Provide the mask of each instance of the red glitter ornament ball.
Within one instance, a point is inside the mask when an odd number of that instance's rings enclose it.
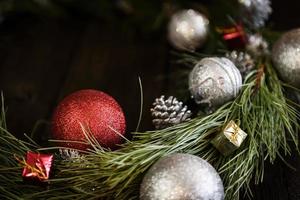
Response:
[[[125,133],[126,126],[124,114],[118,103],[110,96],[103,92],[95,90],[80,90],[68,96],[61,101],[54,112],[52,119],[52,133],[53,139],[59,140],[76,141],[86,141],[86,138],[80,125],[86,126],[101,146],[114,149],[121,141],[120,134],[124,135]],[[84,150],[88,147],[87,145],[71,142],[63,142],[62,145],[73,148]]]

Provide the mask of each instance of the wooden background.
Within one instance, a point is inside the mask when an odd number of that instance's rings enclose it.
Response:
[[[169,47],[163,33],[159,36],[144,36],[133,29],[125,32],[120,25],[106,23],[98,19],[60,19],[38,18],[30,16],[18,16],[9,19],[0,25],[0,89],[4,92],[7,108],[7,118],[9,130],[22,139],[24,133],[30,135],[36,122],[50,119],[53,109],[64,96],[74,91],[85,88],[92,88],[104,91],[115,97],[122,107],[126,116],[129,132],[134,130],[137,123],[139,112],[139,94],[138,76],[142,78],[144,95],[144,105],[142,125],[141,130],[153,129],[149,113],[149,109],[154,99],[162,94],[169,94],[173,89],[172,79],[167,79],[168,75],[166,72],[170,71]],[[299,171],[294,171],[278,160],[275,165],[267,164],[264,183],[254,187],[254,199],[263,200],[300,200],[300,158],[296,154],[285,159]],[[295,0],[286,6],[283,2],[273,2],[274,13],[272,19],[274,28],[284,30],[300,26],[300,4]],[[43,122],[34,132],[33,137],[42,144],[49,136],[49,124]]]

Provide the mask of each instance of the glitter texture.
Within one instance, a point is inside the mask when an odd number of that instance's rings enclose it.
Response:
[[[290,31],[282,35],[282,37],[277,41],[273,47],[272,54],[272,59],[278,72],[280,77],[285,81],[295,87],[300,88],[300,28],[298,28]]]
[[[80,125],[80,123],[88,127],[90,131],[98,142],[104,147],[115,148],[115,145],[121,142],[121,137],[117,134],[124,134],[126,126],[125,123],[125,118],[122,110],[118,103],[110,96],[100,91],[94,90],[80,90],[66,97],[57,107],[53,115],[52,122],[52,128],[53,138],[57,140],[80,141],[87,141]],[[79,149],[85,149],[89,146],[71,142],[62,143],[63,146]]]
[[[242,84],[242,77],[240,72],[230,60],[226,58],[210,57],[209,58],[205,58],[198,62],[192,71],[189,76],[189,88],[192,96],[197,104],[207,104],[210,108],[214,108],[222,105],[233,98],[237,96]]]
[[[140,200],[224,200],[224,190],[221,178],[213,167],[207,162],[199,157],[187,154],[172,154],[160,160],[150,168],[143,180],[140,190]]]
[[[176,48],[180,50],[194,51],[196,48],[200,47],[205,41],[207,37],[209,28],[208,29],[209,22],[207,18],[203,15],[195,10],[190,9],[188,10],[182,10],[174,14],[171,19],[168,28],[168,38],[171,44]]]

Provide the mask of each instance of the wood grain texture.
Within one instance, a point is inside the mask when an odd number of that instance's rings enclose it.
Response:
[[[8,124],[11,130],[21,136],[24,132],[28,134],[31,132],[31,129],[37,120],[48,118],[58,94],[63,80],[66,75],[72,55],[73,48],[73,44],[76,39],[76,29],[73,28],[72,32],[62,24],[50,20],[45,21],[26,19],[16,20],[12,27],[1,27],[6,30],[2,34],[2,38],[6,37],[3,43],[1,43],[1,55],[6,55],[1,64],[1,80],[0,78],[1,88],[5,93],[8,109]],[[37,139],[46,138],[37,136]],[[62,26],[64,31],[61,31]]]

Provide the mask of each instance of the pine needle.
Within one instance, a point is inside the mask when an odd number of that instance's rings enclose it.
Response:
[[[123,144],[119,150],[113,151],[104,150],[88,131],[84,131],[87,142],[94,147],[83,155],[84,161],[76,162],[57,159],[54,166],[54,174],[47,188],[41,186],[25,184],[22,180],[19,165],[11,155],[24,156],[27,150],[37,150],[28,143],[18,140],[6,130],[5,121],[5,112],[3,104],[0,122],[0,153],[0,197],[11,199],[88,199],[138,199],[139,193],[139,186],[147,170],[159,159],[169,154],[177,152],[193,154],[204,158],[214,166],[220,174],[225,187],[226,200],[237,200],[244,197],[251,198],[250,184],[254,178],[256,185],[263,181],[265,160],[272,163],[278,158],[283,159],[284,155],[291,154],[291,144],[298,149],[299,111],[293,106],[297,105],[285,97],[283,84],[279,80],[269,61],[264,61],[264,71],[253,71],[246,79],[241,92],[235,100],[226,104],[213,113],[203,117],[198,117],[187,122],[161,130],[133,133],[133,140]],[[211,145],[211,141],[230,120],[235,120],[248,135],[241,147],[230,156],[224,157]],[[51,147],[45,150],[51,151]]]

